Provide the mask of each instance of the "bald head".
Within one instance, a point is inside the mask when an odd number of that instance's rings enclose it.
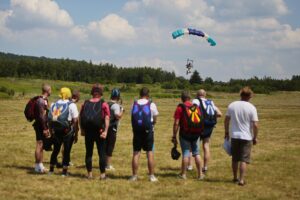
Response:
[[[51,92],[51,86],[49,84],[45,84],[45,82],[42,86],[42,92],[44,96],[45,94],[49,96],[50,96]]]
[[[203,89],[201,89],[197,91],[197,96],[200,97],[204,97],[202,98],[206,97],[206,91]]]

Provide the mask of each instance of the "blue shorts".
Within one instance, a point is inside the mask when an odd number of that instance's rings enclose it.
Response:
[[[207,127],[209,128],[204,128],[203,132],[200,137],[200,140],[207,138],[210,138],[213,131],[214,127]]]
[[[188,139],[187,137],[184,137],[184,139],[181,135],[179,138],[180,142],[181,150],[182,148],[182,153],[183,157],[189,157],[190,155],[190,149],[191,151],[193,156],[199,155],[199,137],[195,138]]]

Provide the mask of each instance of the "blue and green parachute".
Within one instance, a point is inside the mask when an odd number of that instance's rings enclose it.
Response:
[[[179,29],[173,32],[172,35],[173,39],[177,39],[175,38],[185,35],[194,35],[206,38],[207,42],[210,43],[210,46],[215,46],[216,44],[216,42],[207,34],[199,30],[194,29],[190,28],[182,28],[184,29]]]

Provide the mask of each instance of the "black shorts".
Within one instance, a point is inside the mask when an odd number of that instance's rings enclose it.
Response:
[[[153,151],[154,145],[154,134],[153,130],[143,131],[137,131],[133,130],[133,150],[136,151],[141,151],[142,148],[145,151]]]
[[[106,143],[106,155],[110,157],[112,156],[116,141],[117,134],[117,130],[115,128],[111,127],[108,130],[107,134]]]
[[[39,125],[35,124],[33,125],[36,135],[36,141],[39,141],[44,140],[43,130]]]
[[[244,140],[240,139],[236,139],[232,138],[231,140],[231,144],[232,160],[234,162],[245,162],[249,164],[250,162],[250,158],[252,145],[252,141]]]

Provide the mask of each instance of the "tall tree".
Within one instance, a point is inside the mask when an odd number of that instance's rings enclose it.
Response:
[[[202,84],[203,82],[203,81],[198,71],[196,70],[195,70],[192,75],[189,81],[191,84]]]

